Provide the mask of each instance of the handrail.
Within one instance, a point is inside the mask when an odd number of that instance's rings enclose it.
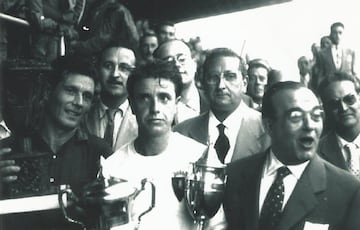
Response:
[[[15,24],[26,26],[30,26],[30,23],[27,21],[23,19],[12,16],[7,14],[1,13],[0,14],[0,19],[2,19],[6,20],[10,22],[17,23]]]

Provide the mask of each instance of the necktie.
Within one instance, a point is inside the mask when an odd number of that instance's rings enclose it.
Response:
[[[104,140],[108,143],[109,143],[112,148],[113,144],[113,140],[114,124],[114,119],[117,109],[107,109],[106,113],[107,115],[107,123],[104,134]]]
[[[217,127],[219,131],[219,135],[215,143],[214,147],[217,153],[219,159],[223,164],[228,151],[230,147],[229,141],[227,137],[224,132],[225,127],[221,122]]]
[[[271,186],[264,201],[260,216],[259,225],[259,230],[271,230],[276,229],[279,222],[281,218],[282,210],[284,195],[284,189],[283,178],[284,178],[291,173],[287,167],[283,166],[277,170],[277,174],[275,180]]]
[[[348,160],[347,162],[349,171],[354,175],[359,178],[360,178],[360,160],[359,149],[357,149],[356,145],[352,143],[349,143],[344,146],[344,148],[345,150],[348,155]]]

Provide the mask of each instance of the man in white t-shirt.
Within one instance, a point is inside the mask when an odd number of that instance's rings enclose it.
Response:
[[[147,64],[136,70],[129,78],[127,84],[130,105],[138,123],[138,137],[133,141],[123,146],[103,162],[103,174],[104,178],[116,177],[128,180],[140,189],[142,178],[148,178],[155,184],[155,207],[148,213],[142,217],[139,229],[192,229],[196,227],[184,203],[177,200],[172,188],[172,178],[175,173],[187,171],[191,168],[190,162],[195,162],[203,153],[206,147],[192,139],[171,131],[171,127],[176,113],[176,108],[182,88],[181,76],[174,62],[165,62],[161,61]],[[145,190],[135,201],[133,210],[135,217],[148,208],[150,201],[150,191]]]

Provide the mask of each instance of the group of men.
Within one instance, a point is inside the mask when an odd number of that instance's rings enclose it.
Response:
[[[208,54],[202,67],[201,85],[204,95],[199,95],[194,80],[196,66],[189,49],[183,41],[170,40],[160,44],[154,52],[155,60],[136,67],[135,52],[129,47],[119,44],[106,46],[98,55],[97,70],[101,88],[98,99],[93,103],[97,82],[94,73],[89,71],[94,65],[66,57],[60,58],[52,73],[52,86],[45,111],[46,118],[33,135],[35,149],[47,152],[51,162],[47,177],[49,183],[55,185],[68,184],[79,193],[85,184],[95,180],[100,167],[99,160],[101,155],[107,159],[101,166],[104,178],[120,177],[138,186],[143,178],[151,178],[156,188],[156,204],[153,210],[142,218],[139,229],[191,229],[195,228],[184,202],[178,202],[171,186],[171,179],[176,172],[187,170],[190,163],[196,161],[203,153],[208,145],[216,150],[208,152],[220,162],[227,165],[228,171],[223,207],[206,225],[205,229],[357,229],[360,225],[360,207],[359,154],[360,112],[359,87],[355,78],[344,73],[334,73],[320,84],[319,90],[326,116],[332,126],[326,136],[321,139],[324,118],[321,103],[312,91],[299,82],[283,82],[272,85],[266,89],[263,82],[267,81],[268,65],[262,61],[255,61],[248,69],[248,79],[243,75],[244,63],[235,52],[227,48],[216,48]],[[5,188],[16,180],[21,170],[16,161],[1,159],[0,164],[1,179]],[[244,101],[245,86],[253,89],[254,95],[261,96],[261,101],[257,102],[260,112],[249,107]],[[11,148],[1,148],[1,157],[11,156]],[[200,107],[204,99],[210,108],[200,115]],[[64,224],[58,229],[69,229],[79,227],[72,223]],[[45,229],[42,222],[34,228]]]

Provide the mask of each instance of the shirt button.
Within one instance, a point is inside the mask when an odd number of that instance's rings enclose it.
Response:
[[[49,183],[53,183],[55,180],[55,179],[51,177],[49,181],[51,182]]]
[[[55,159],[58,157],[55,155],[53,155],[52,158]]]

